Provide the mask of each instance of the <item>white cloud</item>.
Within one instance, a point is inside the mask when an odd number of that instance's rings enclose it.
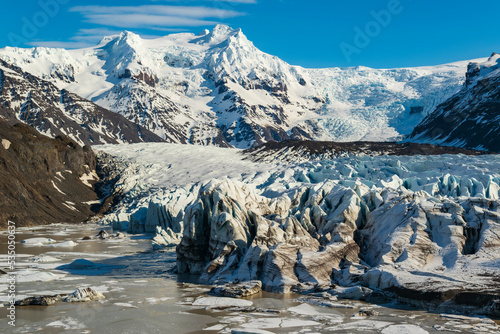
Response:
[[[94,43],[94,44],[98,42],[105,36],[117,35],[121,33],[121,30],[113,30],[105,28],[94,28],[92,29],[80,29],[77,34],[73,37],[71,39],[76,41]]]
[[[232,10],[227,10],[216,8],[197,6],[176,6],[154,5],[132,6],[99,6],[79,6],[71,8],[70,11],[83,13],[84,15],[103,14],[135,14],[160,15],[198,18],[227,18],[239,16],[243,14]]]
[[[97,45],[101,41],[103,37],[108,36],[118,35],[123,31],[119,30],[113,30],[105,28],[94,28],[92,29],[80,29],[75,36],[74,36],[68,41],[33,41],[27,44],[33,46],[40,47],[57,48],[74,49],[91,47]],[[148,39],[152,39],[162,37],[157,35],[151,35],[139,34],[141,38]]]
[[[100,14],[96,15],[92,15],[87,17],[88,22],[101,25],[126,28],[143,28],[164,27],[187,26],[200,26],[216,24],[218,22],[212,21],[208,21],[190,18],[171,16],[136,14],[123,14],[119,15],[107,14]]]
[[[29,45],[37,47],[58,48],[71,49],[84,48],[92,46],[93,45],[85,42],[77,42],[69,41],[65,42],[61,41],[32,41],[27,43]]]
[[[122,29],[146,29],[157,31],[179,32],[188,27],[208,26],[218,24],[220,20],[241,16],[247,14],[234,10],[237,4],[254,4],[257,0],[204,0],[212,7],[200,6],[156,5],[122,6],[106,6],[94,5],[73,7],[69,11],[80,13],[86,22],[94,24],[102,27],[90,29],[81,29],[68,41],[33,41],[28,45],[45,47],[78,48],[83,48],[95,45],[105,36],[116,35],[120,33]],[[187,3],[196,0],[152,0],[168,2]],[[142,34],[142,38],[154,38],[159,36]]]
[[[212,19],[222,19],[240,16],[245,14],[237,11],[218,8],[212,8],[200,6],[174,6],[152,5],[146,5],[144,6],[79,6],[71,8],[70,11],[81,13],[85,18],[87,22],[107,26],[126,28],[149,28],[172,27],[186,27],[210,25],[219,23]]]
[[[255,4],[258,2],[255,0],[205,0],[203,1],[215,3],[220,2],[232,3],[241,4]],[[152,0],[158,2],[158,1],[171,2],[185,2],[200,1],[198,0]]]

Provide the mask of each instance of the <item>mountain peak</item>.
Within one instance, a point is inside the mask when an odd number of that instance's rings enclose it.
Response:
[[[134,45],[141,42],[142,40],[140,36],[132,32],[128,31],[125,31],[121,32],[118,39],[117,44],[126,43],[130,45]]]
[[[212,45],[216,45],[221,43],[238,34],[242,34],[241,29],[234,29],[226,25],[222,24],[218,24],[211,31],[205,30],[206,34],[202,35],[201,33],[197,36],[201,37],[194,39],[191,43],[199,44]]]
[[[221,24],[217,24],[213,29],[211,32],[214,36],[224,35],[226,36],[241,29],[234,29],[230,27],[227,25]]]
[[[493,53],[486,62],[476,63],[478,62],[473,62],[469,63],[467,70],[466,77],[466,86],[470,86],[473,83],[477,81],[485,78],[491,75],[498,75],[497,71],[500,67],[500,54]]]
[[[118,35],[109,35],[101,38],[101,39],[97,44],[98,46],[105,45],[114,40],[118,38],[120,36]]]
[[[198,36],[199,37],[208,35],[210,32],[210,30],[206,29],[203,30],[199,33],[195,36]]]
[[[491,56],[489,58],[487,62],[493,65],[496,65],[500,60],[500,54],[498,53],[493,52]]]
[[[143,47],[144,47],[142,38],[138,35],[129,31],[123,31],[118,35],[110,36],[103,38],[102,43],[97,50],[99,58],[106,61],[106,68],[110,69],[118,78],[124,78],[140,72],[142,65],[141,59],[142,60],[144,53]]]
[[[129,46],[133,46],[139,44],[142,40],[142,38],[138,35],[132,32],[128,31],[125,30],[118,34],[105,36],[102,38],[98,44],[99,46],[106,45],[110,43],[112,43],[112,45],[121,45],[128,44]]]

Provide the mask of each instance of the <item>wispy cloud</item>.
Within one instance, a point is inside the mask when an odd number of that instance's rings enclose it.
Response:
[[[79,6],[71,8],[70,11],[81,13],[85,18],[87,22],[100,25],[124,28],[150,28],[173,27],[188,27],[209,25],[216,24],[218,20],[245,15],[244,13],[233,10],[200,6],[175,6],[153,5],[146,5],[144,6]]]
[[[86,15],[101,14],[148,14],[200,18],[214,17],[227,18],[242,15],[242,13],[229,10],[222,10],[218,8],[199,6],[178,6],[156,5],[128,6],[104,6],[95,5],[91,6],[79,6],[71,8],[70,11],[76,12],[80,12]]]
[[[91,44],[85,42],[65,41],[32,41],[27,43],[25,43],[31,46],[39,47],[56,48],[73,49],[84,48],[91,46]]]
[[[202,1],[215,3],[220,2],[232,3],[241,4],[255,4],[258,2],[255,0],[200,0]],[[199,0],[154,0],[152,1],[159,2],[161,1],[166,2],[188,2],[201,1]]]
[[[226,19],[241,16],[247,14],[239,10],[240,5],[257,3],[257,0],[151,0],[157,3],[163,2],[172,4],[170,5],[109,6],[93,5],[72,7],[69,11],[81,14],[85,22],[97,25],[97,28],[87,29],[81,29],[68,41],[33,41],[27,44],[34,46],[70,48],[83,48],[95,45],[105,36],[118,35],[123,29],[136,30],[144,32],[144,29],[159,32],[175,32],[184,31],[190,27],[208,26],[217,24]],[[190,5],[195,2],[204,1],[208,6]],[[154,38],[160,36],[152,35],[139,34],[144,38]]]
[[[70,38],[70,41],[33,41],[28,43],[29,45],[39,47],[61,48],[70,49],[84,48],[94,46],[100,42],[104,36],[109,36],[118,35],[123,31],[119,30],[114,30],[106,28],[95,28],[91,29],[80,29],[76,34],[76,35]],[[161,37],[156,35],[152,35],[138,34],[143,38],[148,39]]]
[[[91,29],[80,29],[75,36],[70,39],[81,42],[85,42],[91,44],[96,44],[105,36],[117,35],[121,33],[121,30],[113,30],[106,28],[95,28]]]

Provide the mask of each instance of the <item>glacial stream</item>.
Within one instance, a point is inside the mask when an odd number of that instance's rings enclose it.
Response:
[[[122,238],[99,239],[95,237],[102,228],[115,235],[108,227],[89,224],[73,225],[58,224],[50,226],[17,229],[16,239],[17,269],[16,299],[37,295],[51,295],[61,293],[70,293],[81,287],[91,287],[105,295],[105,300],[82,303],[68,303],[60,302],[52,306],[28,306],[16,308],[16,327],[8,325],[6,305],[0,306],[0,333],[232,333],[340,333],[435,333],[439,331],[463,333],[500,333],[500,322],[483,317],[468,317],[445,314],[434,314],[394,304],[374,305],[356,301],[338,301],[333,308],[314,306],[307,297],[293,294],[281,295],[263,292],[250,298],[229,300],[235,305],[256,307],[248,312],[213,307],[219,300],[206,294],[210,287],[197,284],[196,277],[179,277],[172,272],[176,261],[175,248],[155,252],[151,245],[151,235],[127,235]],[[0,233],[0,269],[7,269],[7,232]],[[5,304],[8,300],[7,275],[0,275],[0,301]],[[352,317],[361,310],[370,310],[377,314],[369,317]],[[92,240],[83,240],[87,235]]]

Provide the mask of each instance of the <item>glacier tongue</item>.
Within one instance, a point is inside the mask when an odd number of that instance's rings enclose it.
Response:
[[[362,284],[369,288],[387,290],[404,295],[406,290],[433,294],[431,302],[463,293],[497,293],[493,277],[500,275],[499,268],[500,245],[499,156],[444,155],[440,156],[376,156],[358,155],[308,162],[270,163],[250,161],[240,150],[164,144],[100,145],[97,150],[117,155],[122,174],[118,184],[124,199],[106,219],[118,226],[121,221],[132,232],[157,231],[156,244],[160,238],[165,245],[177,244],[177,268],[179,273],[201,274],[201,279],[208,283],[259,280],[267,291],[287,292],[308,282],[328,287],[333,283],[348,286]],[[101,152],[101,158],[112,164],[117,162]]]

